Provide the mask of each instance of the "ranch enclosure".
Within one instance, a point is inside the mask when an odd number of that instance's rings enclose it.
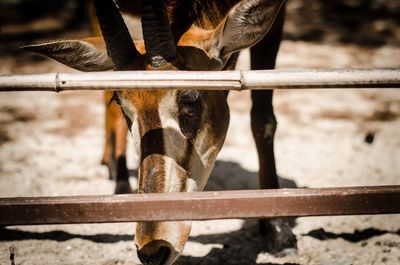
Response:
[[[278,123],[275,147],[278,173],[284,187],[322,187],[400,184],[400,90],[291,90],[276,91],[274,101]],[[56,94],[41,92],[0,93],[0,197],[113,194],[114,183],[107,179],[107,169],[100,165],[103,146],[103,111],[102,92],[79,91]],[[371,216],[308,217],[292,220],[298,241],[298,251],[273,256],[266,251],[264,238],[258,235],[257,220],[223,220],[194,222],[191,235],[178,264],[400,264],[400,215]],[[400,68],[400,6],[398,1],[321,1],[289,0],[284,39],[279,53],[277,65],[279,69],[380,67]],[[13,250],[16,264],[139,264],[133,242],[135,223],[118,224],[53,225],[0,228],[0,264],[10,264],[10,246]],[[49,39],[85,37],[91,35],[88,25],[73,25],[73,16],[51,16],[43,21],[34,17],[30,22],[17,21],[2,23],[0,46],[0,74],[75,72],[55,62],[17,49],[19,45]],[[250,101],[248,92],[230,92],[231,121],[228,135],[206,189],[210,190],[253,189],[258,187],[256,151],[250,128]],[[136,187],[136,175],[137,155],[129,150],[128,156],[132,187]],[[248,53],[244,52],[240,58],[239,69],[248,69]],[[71,13],[79,15],[79,5],[67,5]],[[8,17],[1,13],[1,23]]]

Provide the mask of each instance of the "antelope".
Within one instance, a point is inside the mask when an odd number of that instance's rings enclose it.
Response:
[[[190,0],[170,0],[120,1],[120,7],[142,17],[143,41],[133,41],[118,9],[112,0],[93,0],[103,38],[55,41],[28,46],[27,49],[46,55],[68,66],[83,71],[124,70],[205,70],[230,70],[234,68],[240,51],[251,47],[251,69],[273,69],[281,39],[284,14],[284,0]],[[194,91],[189,86],[186,90],[120,90],[113,92],[112,98],[119,106],[139,154],[138,193],[190,192],[203,190],[226,136],[230,117],[227,101],[228,91]],[[191,227],[191,222],[139,222],[136,227],[135,242],[139,259],[145,264],[172,264],[178,258],[188,238]],[[252,91],[251,126],[259,158],[259,171],[260,187],[264,189],[279,188],[274,155],[274,136],[277,124],[272,105],[273,90]],[[269,233],[268,242],[271,252],[296,247],[296,240],[288,226],[273,219],[260,221],[261,233]],[[126,182],[125,176],[117,174],[117,182]],[[125,146],[120,146],[119,152],[123,153]],[[121,164],[125,163],[121,157]]]

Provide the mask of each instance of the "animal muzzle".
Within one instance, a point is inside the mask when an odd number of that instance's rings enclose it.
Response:
[[[143,264],[167,264],[171,256],[172,249],[173,249],[167,241],[161,240],[154,240],[143,246],[137,253],[138,257]]]
[[[181,222],[138,222],[136,227],[135,242],[137,249],[137,253],[138,257],[143,264],[172,264],[179,255],[183,248],[188,238],[191,227],[191,222]],[[141,161],[139,177],[139,193],[146,193],[186,192],[187,186],[187,171],[177,163],[176,159],[162,154],[152,153],[146,157]]]
[[[137,248],[137,253],[138,257],[143,264],[172,264],[180,254],[189,236],[191,228],[191,222],[179,221],[181,222],[143,222],[137,223],[135,239],[135,243]]]

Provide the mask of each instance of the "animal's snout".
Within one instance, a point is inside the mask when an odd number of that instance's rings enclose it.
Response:
[[[156,240],[150,242],[144,246],[139,250],[138,250],[137,254],[141,262],[146,265],[159,265],[166,264],[169,259],[171,255],[171,248],[169,243],[165,241],[161,240]]]

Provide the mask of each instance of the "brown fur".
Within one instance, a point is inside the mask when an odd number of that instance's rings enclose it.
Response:
[[[100,38],[83,41],[56,42],[32,47],[54,58],[54,51],[58,52],[56,59],[72,67],[86,71],[97,69],[139,70],[228,70],[234,68],[240,50],[251,46],[252,69],[273,69],[280,41],[283,21],[282,0],[167,0],[167,17],[169,26],[159,19],[153,21],[154,16],[159,18],[166,14],[150,4],[161,4],[155,0],[120,0],[120,8],[135,15],[141,15],[140,5],[141,1],[146,1],[146,7],[153,11],[144,16],[146,46],[150,52],[147,56],[143,41],[135,42],[136,51],[125,56],[126,52],[132,51],[128,34],[121,23],[121,18],[113,5],[113,16],[107,17],[107,11],[112,2],[106,3],[107,8],[100,8],[106,2],[97,2],[102,18],[116,18],[121,28],[122,35],[105,33],[111,58],[107,54],[104,43]],[[139,177],[139,192],[147,193],[162,192],[180,192],[202,190],[213,167],[216,157],[224,142],[229,122],[229,111],[226,91],[203,91],[192,93],[189,86],[185,92],[169,91],[164,90],[150,91],[145,90],[105,92],[106,120],[106,142],[103,160],[110,168],[110,173],[116,175],[117,181],[116,192],[130,192],[125,155],[127,125],[120,120],[124,116],[137,140],[140,154]],[[137,245],[139,258],[146,264],[171,264],[181,252],[190,232],[190,222],[139,222],[137,226],[135,241]],[[277,188],[278,184],[274,160],[273,140],[276,123],[272,106],[272,91],[253,91],[252,96],[253,105],[251,113],[252,131],[256,142],[260,165],[260,181],[262,188]],[[272,245],[279,249],[293,246],[293,236],[287,227],[273,224],[267,227],[272,230]],[[122,44],[117,41],[116,36],[121,36]],[[112,101],[113,95],[120,108]],[[276,26],[271,27],[276,20]],[[157,25],[156,29],[150,25]],[[172,32],[170,36],[168,26]]]
[[[183,66],[195,70],[234,69],[238,54],[230,55],[221,68],[219,61],[213,61],[214,51],[217,39],[224,31],[224,25],[220,23],[226,16],[228,12],[237,1],[195,0],[191,1],[169,0],[168,15],[171,28],[178,47],[178,53]],[[163,145],[162,134],[162,126],[158,113],[160,101],[165,95],[166,91],[137,91],[133,92],[120,92],[120,96],[134,105],[136,109],[139,133],[141,140],[141,158],[139,184],[139,192],[169,192],[165,184],[165,158],[161,155],[167,150],[161,150],[154,142]],[[207,141],[218,150],[224,141],[229,121],[229,112],[226,103],[227,92],[215,91],[204,91],[201,96],[205,110],[201,104],[194,108],[189,104],[188,108],[178,100],[180,130],[188,140],[195,144],[199,126],[208,126],[209,135]],[[258,99],[254,99],[252,118],[256,122],[262,118],[258,124],[252,123],[253,132],[257,143],[260,159],[263,163],[260,167],[260,180],[263,188],[275,188],[277,180],[272,147],[273,138],[266,141],[260,138],[266,125],[272,122],[271,128],[275,129],[276,123],[273,114],[272,107],[267,109],[267,118],[265,119],[262,113],[253,111],[258,106],[268,106],[272,99],[267,91],[267,96],[261,95]],[[166,222],[150,223],[138,223],[136,240],[139,258],[145,256],[144,260],[154,255],[162,245],[166,244],[165,238],[169,238],[170,231],[177,231],[175,226]],[[195,162],[189,158],[198,156],[192,144],[188,144],[186,155],[188,159],[184,162],[175,160],[184,167],[179,178],[184,180],[188,177],[185,171]],[[175,225],[181,226],[178,241],[167,247],[180,253],[189,231],[187,225],[176,222]],[[176,70],[180,65],[173,62],[164,66],[161,70]],[[143,43],[134,43],[141,54],[145,53]],[[288,233],[290,238],[290,230],[282,229],[284,233]],[[146,71],[153,68],[149,65],[145,65]],[[273,64],[275,59],[273,56],[269,62]],[[184,191],[185,186],[181,185],[180,191]],[[278,50],[273,49],[274,56]],[[262,67],[270,68],[266,64]],[[194,65],[191,61],[198,62]],[[173,12],[179,12],[179,16]],[[266,157],[269,161],[265,162]]]

